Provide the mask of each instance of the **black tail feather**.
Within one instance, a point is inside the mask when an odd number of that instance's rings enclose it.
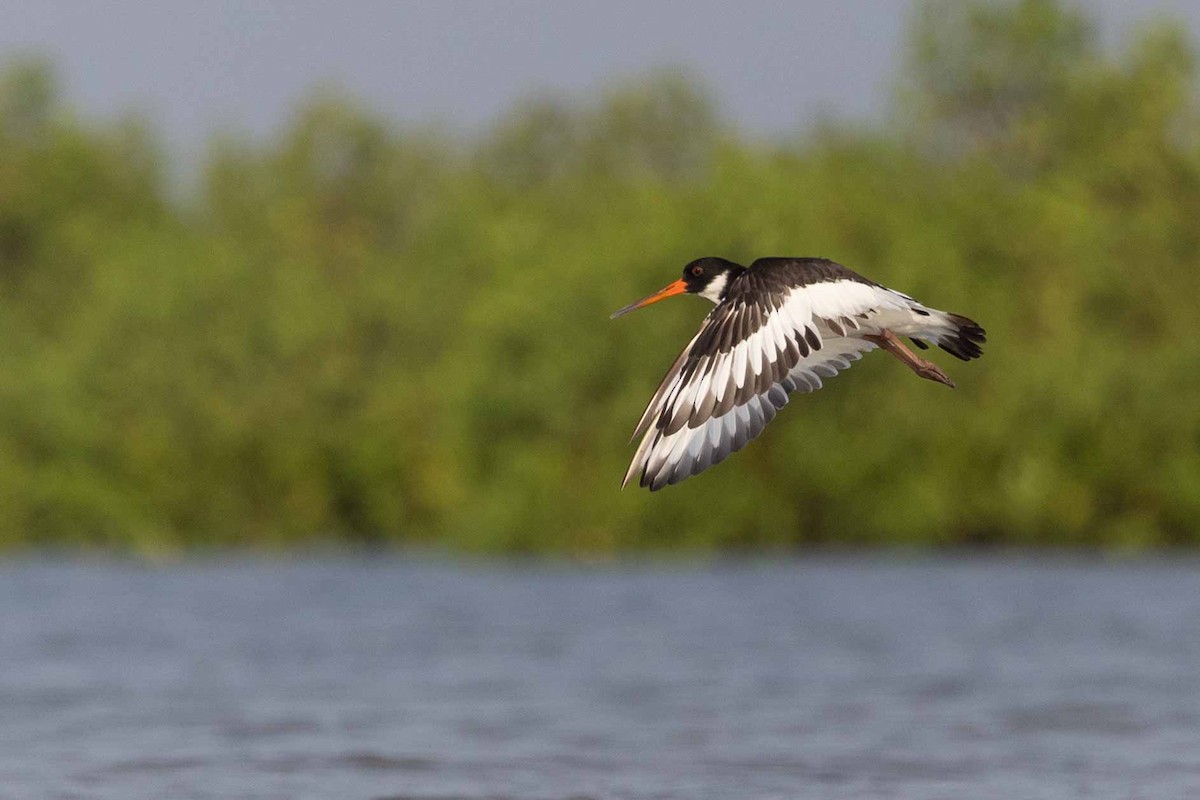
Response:
[[[947,318],[956,327],[953,332],[942,336],[937,343],[942,349],[960,359],[965,361],[980,357],[982,353],[981,344],[986,342],[986,331],[972,320],[956,314],[948,314]]]

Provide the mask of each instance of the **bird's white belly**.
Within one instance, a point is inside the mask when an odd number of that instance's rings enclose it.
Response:
[[[936,327],[939,319],[934,312],[923,315],[909,309],[878,309],[854,318],[857,330],[842,322],[838,324],[844,333],[836,329],[823,319],[816,319],[817,329],[823,339],[845,336],[859,338],[869,335],[879,335],[887,331],[903,336],[926,336],[930,334],[931,328]]]

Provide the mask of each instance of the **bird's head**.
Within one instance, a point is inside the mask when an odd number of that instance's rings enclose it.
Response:
[[[725,296],[731,279],[745,269],[739,265],[720,257],[704,257],[690,262],[684,267],[682,277],[655,293],[622,308],[612,314],[610,318],[617,317],[677,294],[688,293],[704,297],[714,303],[719,303]]]

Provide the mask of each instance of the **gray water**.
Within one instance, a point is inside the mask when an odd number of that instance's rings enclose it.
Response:
[[[0,796],[16,798],[941,798],[1200,798],[1200,563],[1112,565],[1000,560],[903,562],[837,559],[700,568],[473,567],[397,562],[201,564],[155,569],[126,565],[11,564],[0,567]]]

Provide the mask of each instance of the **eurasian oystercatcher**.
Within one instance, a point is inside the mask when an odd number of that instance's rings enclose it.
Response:
[[[658,292],[616,311],[613,318],[680,293],[698,294],[716,304],[697,333],[670,368],[639,421],[632,438],[643,437],[621,486],[637,477],[639,484],[655,491],[696,474],[721,461],[759,435],[788,400],[789,392],[812,392],[822,387],[821,377],[833,377],[867,352],[881,346],[920,376],[954,388],[955,384],[937,365],[914,354],[898,337],[907,336],[922,350],[931,342],[964,361],[979,357],[986,332],[969,318],[924,306],[912,298],[874,282],[831,260],[816,258],[759,258],[747,268],[722,258],[706,257],[688,263],[681,277]]]

